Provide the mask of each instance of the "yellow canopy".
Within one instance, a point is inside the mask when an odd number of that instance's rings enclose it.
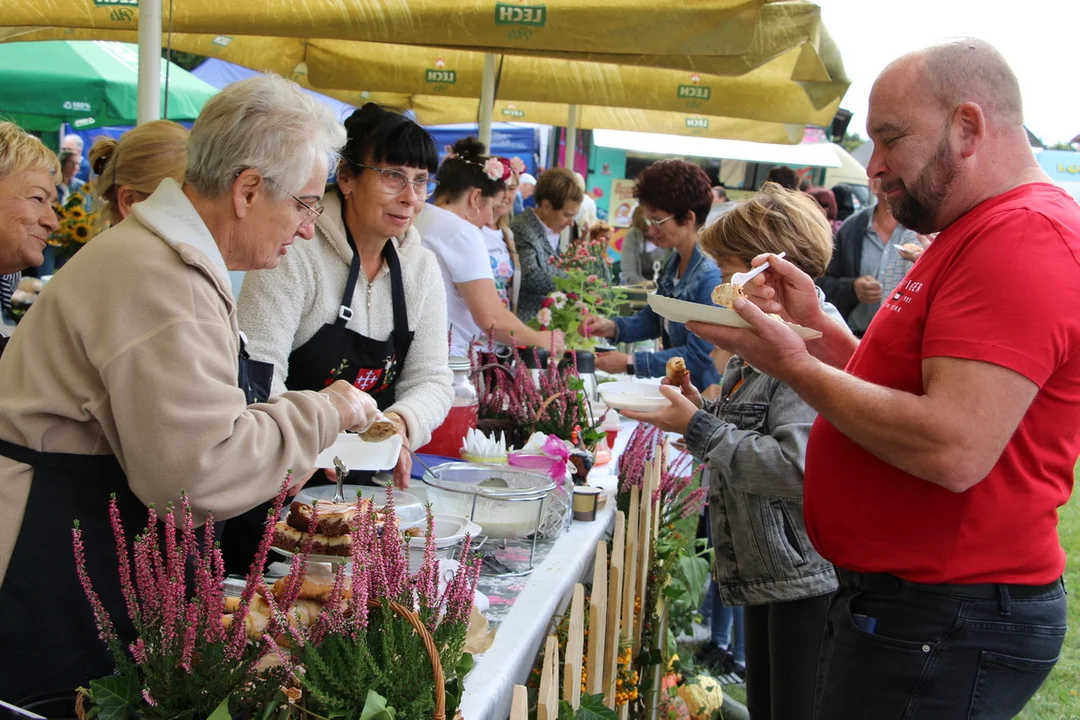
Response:
[[[650,0],[182,0],[173,6],[172,30],[180,33],[245,35],[302,38],[331,38],[401,44],[460,46],[491,49],[576,52],[586,48],[596,52],[668,55],[743,55],[751,48],[764,0],[702,0],[669,3],[660,8]],[[65,27],[101,30],[136,30],[139,0],[62,0],[14,2],[4,2],[0,22],[5,27]]]
[[[497,97],[517,103],[532,102],[629,108],[779,123],[824,125],[830,122],[848,85],[839,56],[824,32],[821,45],[840,79],[827,81],[791,81],[806,62],[806,47],[796,47],[740,76],[719,76],[660,68],[577,61],[551,57],[502,55]],[[172,34],[174,49],[215,57],[257,70],[275,72],[284,76],[307,75],[311,87],[474,99],[481,95],[483,52],[353,41],[311,39],[306,41],[266,37]],[[72,30],[53,29],[10,36],[9,40],[66,39],[103,39],[133,41],[136,34],[130,31]]]
[[[799,125],[658,111],[585,105],[578,107],[577,127],[581,129],[609,129],[782,144],[798,144],[803,137],[804,125]],[[407,104],[422,125],[431,125],[477,121],[478,100],[432,96],[410,96]],[[528,122],[553,125],[566,125],[569,108],[567,104],[495,100],[493,119],[498,122]],[[394,105],[392,98],[384,98],[378,93],[369,99]],[[349,98],[349,94],[335,95],[338,99]]]
[[[308,12],[349,14],[347,7],[323,8],[325,3],[313,0],[300,4],[306,13],[295,22],[276,23],[270,16],[281,2],[259,3],[255,23],[238,21],[241,13],[222,10],[223,3],[213,2],[191,22],[191,2],[175,9],[172,27],[175,40],[187,34],[208,36],[200,39],[189,38],[185,44],[227,44],[239,35],[257,35],[299,39],[323,38],[478,50],[635,66],[657,67],[716,75],[741,75],[795,48],[801,52],[791,80],[825,82],[846,80],[841,65],[829,65],[830,40],[823,38],[819,7],[804,0],[729,0],[725,2],[695,2],[691,21],[685,23],[687,8],[665,8],[663,13],[652,11],[645,23],[626,35],[622,28],[642,17],[642,8],[654,4],[636,0],[579,1],[565,8],[585,18],[585,36],[560,34],[557,48],[547,42],[513,41],[476,32],[470,25],[458,24],[464,3],[451,2],[457,12],[448,12],[443,2],[410,2],[408,11],[416,16],[416,23],[403,23],[395,13],[389,20],[403,25],[381,30],[377,23],[352,28],[344,20],[315,26],[306,34]],[[94,0],[99,7],[88,8],[88,0],[55,0],[48,9],[6,8],[0,19],[0,41],[16,35],[44,31],[22,39],[130,39],[124,36],[104,36],[103,32],[136,30],[136,3],[119,0]],[[656,49],[656,36],[673,25],[684,48],[669,53]],[[705,26],[719,26],[726,41],[709,44],[693,34]],[[91,30],[88,34],[62,38],[50,31],[52,27]],[[424,25],[437,8],[442,13],[432,28]],[[385,12],[387,2],[365,4]],[[71,13],[71,3],[78,4],[80,12]],[[294,12],[296,3],[289,2],[287,11]],[[560,6],[560,19],[568,17]],[[556,3],[547,3],[554,14]],[[495,4],[512,5],[516,0]],[[105,6],[116,6],[105,14]],[[224,22],[214,20],[227,15]],[[467,22],[480,20],[469,16]]]

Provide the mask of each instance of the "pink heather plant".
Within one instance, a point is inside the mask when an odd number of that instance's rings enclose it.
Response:
[[[268,514],[266,532],[248,576],[244,594],[229,631],[223,625],[225,569],[220,550],[214,542],[214,522],[211,514],[202,528],[197,530],[189,498],[181,492],[179,509],[169,503],[162,519],[149,507],[146,528],[129,544],[115,496],[110,499],[109,515],[116,545],[120,586],[135,637],[121,640],[88,575],[81,531],[77,522],[72,533],[77,572],[94,614],[101,639],[110,647],[118,673],[93,682],[90,690],[79,689],[105,712],[156,720],[181,716],[208,717],[225,698],[231,697],[235,711],[272,697],[280,682],[280,672],[259,676],[254,669],[257,662],[273,648],[262,641],[248,643],[245,619],[254,590],[262,581],[261,572],[273,534],[273,527],[291,482],[291,475],[284,480]]]
[[[400,531],[392,491],[388,491],[380,527],[374,505],[357,499],[358,519],[351,532],[351,559],[350,597],[344,597],[346,570],[339,566],[327,604],[309,628],[288,620],[287,613],[269,596],[275,626],[288,637],[293,656],[283,661],[306,696],[311,711],[325,717],[358,715],[371,689],[383,696],[401,717],[421,717],[433,707],[434,683],[430,662],[420,637],[407,621],[389,609],[390,601],[415,611],[433,637],[446,675],[452,678],[463,646],[481,564],[480,558],[470,553],[471,537],[465,539],[461,564],[441,595],[438,590],[439,566],[435,551],[434,520],[428,508],[424,561],[416,574],[409,575],[408,546]],[[301,551],[295,558],[290,577],[299,577],[300,569],[294,562],[307,554]],[[369,608],[370,599],[382,604],[380,608]]]

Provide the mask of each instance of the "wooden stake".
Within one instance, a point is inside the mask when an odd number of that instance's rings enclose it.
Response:
[[[553,635],[547,637],[545,652],[545,656],[539,689],[538,704],[538,715],[537,720],[557,720],[559,708],[558,684],[559,653],[557,636]]]
[[[605,643],[605,634],[607,618],[607,542],[599,541],[596,549],[591,597],[589,605],[588,643],[586,668],[588,694],[604,693]]]
[[[522,685],[514,685],[510,715],[510,720],[528,720],[528,695],[527,688]]]
[[[571,606],[564,668],[563,687],[563,699],[570,703],[574,710],[579,709],[581,694],[581,682],[584,646],[584,584],[578,583],[574,588]]]
[[[640,489],[635,487],[631,489],[630,513],[627,528],[626,548],[624,563],[624,574],[622,619],[621,623],[623,635],[632,642],[635,612],[634,607],[637,584],[636,579],[636,573],[638,565],[639,505],[640,497]]]
[[[651,547],[653,519],[653,492],[659,485],[659,472],[661,460],[660,447],[655,447],[652,460],[645,467],[642,486],[640,508],[640,524],[637,536],[639,542],[636,575],[636,593],[641,599],[642,606],[633,626],[633,653],[635,657],[641,652],[641,638],[645,615],[651,610],[645,607],[651,560]]]
[[[622,511],[616,511],[615,526],[612,546],[608,592],[607,625],[605,632],[605,646],[604,683],[605,705],[612,710],[615,706],[615,685],[616,681],[623,591],[623,571],[625,560],[626,517]]]

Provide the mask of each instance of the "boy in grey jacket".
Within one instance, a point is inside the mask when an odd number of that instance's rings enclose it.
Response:
[[[736,355],[727,363],[718,399],[705,403],[686,377],[681,387],[662,390],[673,404],[660,412],[626,414],[685,436],[690,454],[706,463],[709,488],[709,516],[715,556],[714,575],[724,605],[745,605],[747,707],[755,720],[812,718],[816,673],[829,600],[838,585],[831,565],[811,546],[803,520],[803,469],[808,436],[816,414],[790,387],[758,371]],[[750,269],[750,261],[759,254],[787,252],[787,258],[815,278],[824,274],[832,252],[832,233],[822,211],[810,197],[767,182],[759,195],[736,207],[702,232],[700,246],[716,260],[725,278]],[[819,290],[819,299],[826,311],[838,315]]]

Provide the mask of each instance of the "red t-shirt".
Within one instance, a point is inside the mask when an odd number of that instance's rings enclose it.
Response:
[[[847,367],[849,373],[876,384],[917,394],[923,394],[922,359],[932,357],[952,357],[992,363],[1015,371],[1038,385],[1039,392],[989,475],[964,493],[956,493],[901,471],[870,454],[819,416],[810,435],[805,468],[805,519],[814,547],[837,566],[860,572],[889,572],[911,581],[927,583],[1012,583],[1038,585],[1050,582],[1062,575],[1066,559],[1057,537],[1057,509],[1070,498],[1080,437],[1080,207],[1056,186],[1038,183],[1021,186],[980,204],[941,232],[879,311]]]

